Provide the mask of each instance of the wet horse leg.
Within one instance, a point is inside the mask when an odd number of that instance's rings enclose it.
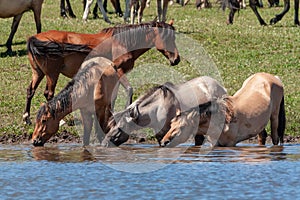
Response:
[[[8,54],[11,54],[12,52],[12,47],[11,49],[12,43],[12,41],[14,36],[16,32],[21,19],[23,14],[19,14],[19,15],[14,16],[13,21],[11,28],[11,31],[8,39],[6,43],[7,51]]]
[[[279,142],[278,131],[279,122],[278,117],[279,113],[273,113],[271,116],[271,136],[273,145],[278,145]]]
[[[23,120],[25,124],[31,124],[30,115],[30,113],[31,101],[34,95],[37,88],[44,77],[44,73],[42,71],[37,68],[38,69],[32,69],[32,80],[27,89],[26,104],[25,110],[23,116]]]
[[[272,25],[275,24],[282,19],[285,14],[289,11],[290,7],[290,0],[284,0],[284,9],[281,13],[276,15],[275,17],[270,20],[270,24]],[[298,4],[299,6],[299,3]]]
[[[265,129],[260,133],[258,135],[258,141],[259,145],[265,145],[267,136],[267,133]]]
[[[92,116],[94,115],[89,112],[83,109],[80,109],[81,116],[84,130],[83,133],[83,145],[85,146],[89,145],[90,141],[90,134],[92,129],[93,123]]]

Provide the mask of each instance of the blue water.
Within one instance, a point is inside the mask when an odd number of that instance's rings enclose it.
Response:
[[[165,149],[162,153],[155,145],[141,146],[135,145],[108,149],[97,147],[91,147],[84,149],[78,145],[69,145],[64,145],[35,148],[29,145],[0,146],[0,185],[1,199],[129,199],[256,199],[300,199],[300,145],[294,144],[281,147],[260,147],[252,145],[243,145],[233,148],[219,148],[212,150],[200,150],[200,148],[190,148],[183,146],[176,148]]]

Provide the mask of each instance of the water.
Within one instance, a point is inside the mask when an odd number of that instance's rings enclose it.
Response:
[[[249,144],[242,144],[234,148],[217,148],[213,150],[209,149],[192,148],[185,145],[175,148],[158,148],[154,145],[125,145],[121,148],[104,148],[93,146],[85,149],[78,145],[64,145],[50,146],[35,148],[30,145],[4,145],[0,147],[0,185],[1,199],[132,199],[256,199],[300,199],[300,144],[286,145],[282,147],[269,146],[261,147]]]

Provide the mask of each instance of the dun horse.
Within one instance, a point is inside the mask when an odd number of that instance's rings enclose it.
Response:
[[[110,115],[110,112],[112,99],[116,97],[113,92],[118,82],[118,77],[115,64],[107,59],[102,57],[94,57],[84,62],[76,75],[58,95],[48,102],[42,105],[39,110],[36,119],[36,123],[32,138],[33,145],[38,146],[44,145],[50,138],[53,135],[58,131],[60,120],[65,116],[73,111],[80,109],[84,130],[84,135],[83,139],[84,145],[88,145],[93,122],[92,116],[96,116],[103,131],[105,132],[106,122]],[[100,141],[103,136],[102,131],[98,127],[97,132],[97,136]]]
[[[138,130],[147,127],[152,128],[156,134],[156,137],[159,143],[170,128],[171,120],[175,117],[177,112],[182,112],[202,103],[207,102],[215,98],[220,97],[226,93],[226,91],[216,80],[206,76],[202,76],[178,85],[174,85],[170,83],[167,83],[163,85],[152,88],[149,92],[139,98],[123,111],[115,114],[109,123],[109,128],[110,130],[102,143],[103,146],[117,145],[117,146],[125,142],[128,134],[135,130]],[[202,143],[203,137],[196,136],[195,139],[195,144]]]
[[[31,37],[28,41],[28,54],[32,69],[32,80],[27,90],[27,98],[25,110],[23,118],[26,123],[30,125],[30,104],[35,92],[42,79],[46,76],[47,80],[46,88],[43,95],[49,100],[53,97],[57,81],[60,73],[71,78],[76,74],[81,64],[88,54],[94,49],[94,54],[105,57],[113,61],[117,67],[119,77],[123,77],[120,82],[127,87],[129,94],[128,104],[131,102],[132,90],[124,75],[133,68],[135,60],[150,49],[154,47],[169,59],[171,65],[177,65],[180,61],[180,57],[175,42],[175,32],[173,26],[163,22],[153,22],[137,25],[130,25],[115,27],[104,29],[100,32],[96,34],[85,34],[61,31],[50,31],[41,33]]]
[[[11,31],[8,39],[6,43],[7,51],[8,54],[12,54],[12,49],[11,47],[13,38],[18,28],[18,26],[22,17],[23,13],[27,11],[32,10],[34,14],[34,18],[35,20],[37,33],[41,33],[41,21],[40,16],[41,18],[41,12],[43,1],[44,0],[0,0],[0,18],[8,18],[13,17],[13,22],[11,27]]]
[[[238,143],[245,140],[258,135],[258,140],[260,145],[265,145],[267,134],[265,129],[270,119],[271,129],[271,136],[273,144],[283,143],[283,139],[286,121],[285,116],[283,85],[279,78],[270,74],[264,73],[258,73],[251,76],[243,83],[243,87],[232,96],[224,97],[214,102],[210,102],[203,107],[200,117],[200,122],[205,122],[211,126],[219,128],[220,124],[210,123],[209,115],[205,113],[223,112],[225,116],[225,122],[221,127],[222,132],[215,146],[234,146]],[[201,128],[202,124],[195,123],[195,116],[199,116],[190,112],[180,115],[174,120],[172,122],[170,131],[166,134],[162,141],[168,144],[172,139],[177,140],[177,143],[186,141],[184,140],[190,133],[190,131],[195,125]]]
[[[230,10],[228,22],[230,24],[234,23],[233,22],[235,12],[239,10],[240,6],[240,1],[238,0],[223,0],[223,9],[225,9],[228,4],[230,9]],[[290,0],[284,0],[284,7],[283,11],[270,20],[270,25],[275,24],[283,18],[285,14],[289,11],[290,7]],[[257,0],[249,0],[250,7],[253,11],[257,18],[261,26],[262,25],[267,25],[266,23],[261,16],[258,11],[257,8],[259,5],[259,1]],[[300,25],[298,16],[299,10],[299,0],[294,0],[294,11],[295,9],[294,18],[294,24],[296,25]]]

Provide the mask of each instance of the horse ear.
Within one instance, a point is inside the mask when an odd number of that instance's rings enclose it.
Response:
[[[176,108],[176,116],[180,116],[181,112],[182,111],[178,108]]]
[[[174,22],[174,19],[171,19],[168,24],[172,26],[173,26]]]

